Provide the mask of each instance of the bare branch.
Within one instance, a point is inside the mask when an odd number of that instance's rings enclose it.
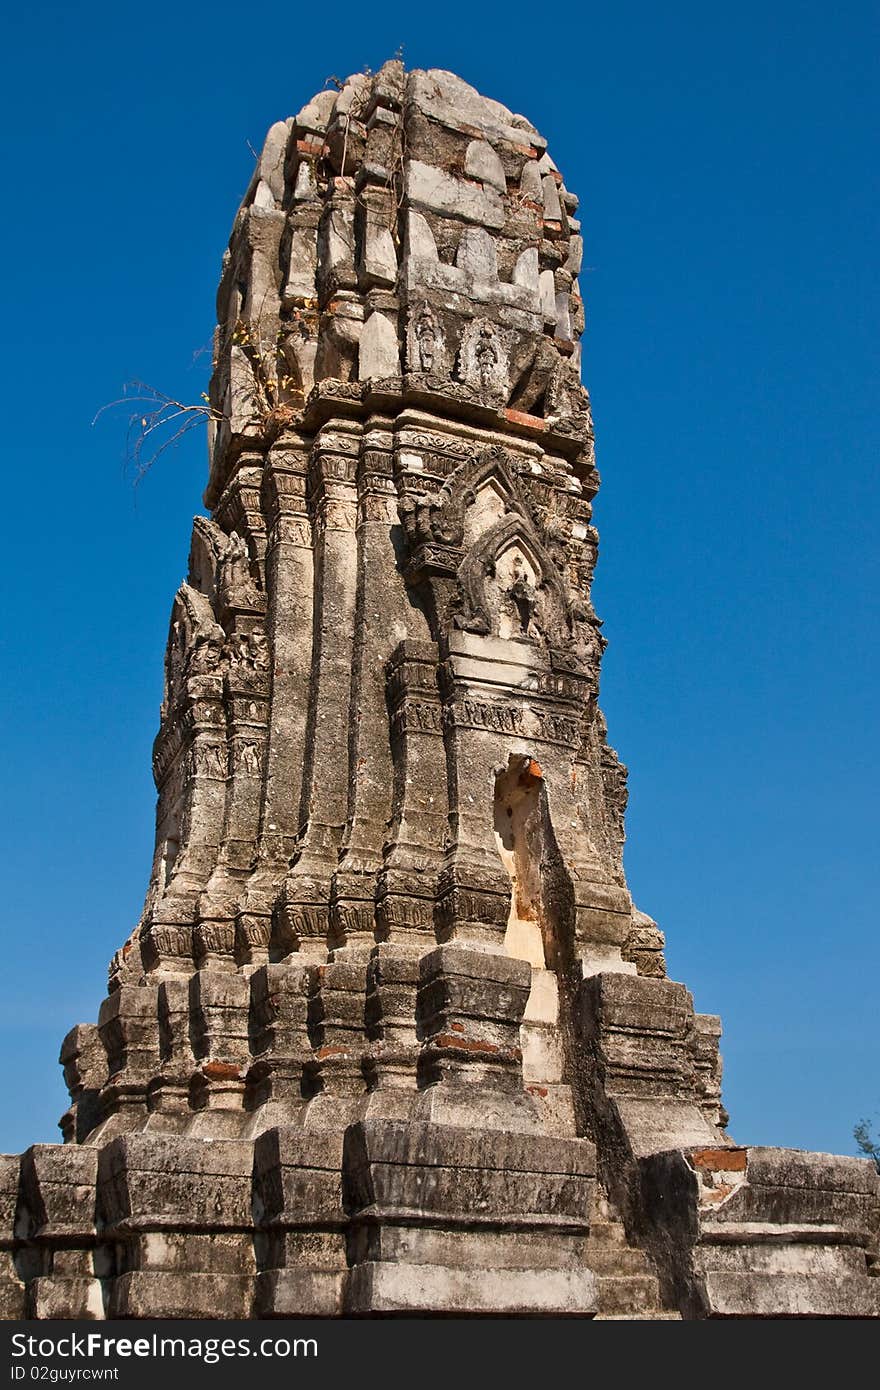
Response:
[[[159,457],[168,449],[176,444],[194,427],[212,420],[218,422],[224,417],[210,403],[206,395],[197,404],[180,401],[138,380],[126,384],[122,396],[101,407],[94,416],[93,427],[106,412],[122,409],[129,410],[126,432],[126,463],[133,469],[136,483],[140,482]]]

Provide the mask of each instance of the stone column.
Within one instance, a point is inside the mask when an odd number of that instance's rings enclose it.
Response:
[[[254,1150],[254,1191],[259,1220],[255,1315],[262,1318],[337,1316],[342,1312],[343,1292],[347,1278],[346,1239],[347,1216],[342,1197],[342,1133],[310,1133],[288,1127],[270,1129],[258,1137]]]
[[[320,429],[313,448],[310,470],[310,506],[313,517],[316,562],[312,662],[300,813],[301,834],[278,908],[282,947],[320,954],[325,950],[329,923],[330,882],[337,863],[337,852],[347,818],[349,726],[357,578],[355,532],[357,511],[355,478],[361,426],[351,421],[336,418]]]
[[[105,1252],[98,1250],[95,1227],[95,1190],[99,1150],[93,1146],[69,1145],[61,1149],[53,1145],[34,1145],[22,1155],[20,1222],[26,1239],[40,1243],[39,1273],[29,1281],[27,1291],[27,1317],[38,1319],[100,1319],[105,1317],[99,1273],[103,1271]]]
[[[158,998],[160,1068],[158,1074],[150,1083],[147,1096],[149,1112],[146,1129],[182,1132],[192,1117],[190,1102],[191,1084],[195,1067],[190,1026],[190,980],[171,975],[159,985]]]
[[[250,989],[248,977],[244,973],[202,968],[190,980],[190,1022],[196,1065],[192,1085],[192,1098],[197,1114],[189,1128],[190,1133],[206,1133],[212,1136],[235,1137],[244,1131],[245,1078],[250,1061],[249,1040]]]
[[[243,895],[237,923],[238,950],[243,955],[257,960],[270,943],[272,907],[285,875],[298,833],[312,652],[312,621],[314,574],[312,527],[306,503],[306,481],[309,441],[284,437],[270,452],[263,482],[263,507],[269,527],[265,562],[268,602],[266,630],[271,658],[269,673],[269,706],[257,864]]]
[[[268,669],[269,655],[261,623],[253,619],[234,631],[227,644],[225,687],[226,730],[229,762],[226,801],[219,860],[199,901],[199,922],[194,934],[194,947],[197,965],[212,960],[232,968],[236,951],[236,921],[240,899],[257,850],[266,730]],[[268,948],[264,944],[246,942],[238,955],[248,961]]]
[[[441,867],[449,823],[445,749],[443,739],[442,707],[437,680],[438,653],[435,643],[406,640],[398,646],[386,666],[387,704],[390,716],[391,746],[394,760],[392,821],[384,848],[384,858],[377,885],[377,926],[380,939],[398,943],[433,945],[435,941],[434,923],[437,877]]]
[[[423,949],[419,944],[404,944],[395,941],[382,943],[374,947],[368,967],[365,1016],[369,1048],[363,1065],[370,1092],[365,1108],[367,1114],[402,1118],[409,1114],[415,1097],[420,1049],[416,1015]]]
[[[141,1126],[146,1119],[148,1086],[159,1069],[158,985],[122,985],[105,999],[99,1011],[98,1027],[107,1058],[108,1079],[101,1091],[102,1120],[99,1130],[101,1140]]]
[[[180,849],[167,887],[152,909],[141,945],[146,969],[187,973],[192,970],[193,931],[198,898],[215,867],[221,843],[225,807],[228,764],[222,674],[193,676],[187,682],[186,705],[180,717],[184,733],[184,749],[179,756],[186,759],[185,796],[180,828]]]
[[[251,975],[251,1027],[254,1058],[248,1073],[248,1107],[257,1112],[256,1123],[260,1131],[276,1123],[289,1123],[303,1108],[303,1067],[313,1055],[308,1033],[309,1000],[314,991],[314,966],[293,960],[263,965]]]
[[[395,537],[401,533],[392,474],[392,422],[375,416],[366,422],[360,462],[357,541],[358,567],[351,708],[348,818],[339,866],[334,877],[331,910],[332,942],[335,948],[358,940],[370,949],[374,941],[376,881],[391,812],[393,773],[389,740],[384,667],[398,643],[419,625],[419,615],[410,602],[404,581],[394,561]]]

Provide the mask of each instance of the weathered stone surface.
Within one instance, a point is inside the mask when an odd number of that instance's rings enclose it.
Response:
[[[25,1286],[15,1262],[15,1253],[17,1249],[16,1214],[20,1183],[20,1160],[18,1156],[0,1155],[0,1318],[9,1319],[24,1317],[26,1307],[26,1293]]]
[[[61,1049],[72,1104],[60,1123],[66,1143],[0,1159],[0,1315],[51,1318],[547,1315],[588,1317],[875,1315],[878,1179],[865,1162],[733,1146],[724,1131],[718,1018],[695,1012],[689,991],[666,978],[662,931],[632,904],[622,865],[627,772],[610,746],[597,695],[605,639],[590,596],[598,545],[591,507],[598,489],[589,398],[579,379],[582,239],[572,196],[533,125],[445,71],[406,72],[396,59],[372,75],[356,74],[272,127],[233,229],[218,290],[206,517],[195,518],[187,577],[173,601],[154,769],[158,798],[154,860],[141,922],[114,958],[98,1022],[71,1029]]]
[[[393,1314],[428,1315],[442,1309],[452,1315],[535,1316],[593,1316],[597,1308],[596,1279],[589,1270],[562,1269],[538,1272],[532,1269],[462,1268],[422,1264],[400,1264],[365,1263],[353,1269],[346,1309],[350,1314]]]
[[[880,1317],[880,1284],[868,1275],[868,1260],[875,1257],[880,1229],[880,1175],[870,1160],[765,1148],[708,1148],[655,1154],[640,1160],[640,1188],[647,1240],[669,1295],[675,1298],[685,1315],[719,1317]]]

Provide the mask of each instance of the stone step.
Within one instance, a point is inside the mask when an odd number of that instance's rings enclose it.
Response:
[[[599,1313],[594,1320],[626,1320],[630,1321],[641,1320],[681,1320],[681,1314],[677,1312],[658,1311],[639,1313],[617,1313],[609,1314]]]
[[[616,1315],[627,1316],[634,1314],[651,1315],[661,1310],[658,1281],[653,1275],[638,1275],[598,1275],[597,1280],[598,1306],[600,1316]]]
[[[608,1242],[595,1242],[590,1238],[584,1249],[584,1259],[587,1266],[597,1275],[650,1275],[651,1271],[644,1253],[640,1250],[624,1245]]]
[[[603,1244],[612,1244],[619,1247],[627,1245],[627,1239],[623,1225],[619,1220],[592,1220],[590,1227],[590,1241]]]

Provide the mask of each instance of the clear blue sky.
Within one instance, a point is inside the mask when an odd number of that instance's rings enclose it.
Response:
[[[155,2],[146,9],[116,4],[15,6],[4,21],[4,442],[6,453],[3,814],[2,1149],[53,1138],[65,1098],[56,1052],[69,1025],[97,1017],[108,960],[139,915],[153,843],[150,747],[157,725],[166,624],[207,470],[204,444],[195,438],[163,461],[136,493],[123,473],[121,424],[90,419],[133,376],[195,400],[204,386],[215,286],[230,223],[267,126],[298,109],[329,76],[377,66],[403,43],[407,65],[447,67],[537,123],[581,205],[587,240],[585,372],[594,402],[603,487],[596,510],[603,543],[594,596],[609,638],[602,693],[612,741],[632,770],[627,867],[635,899],[667,931],[669,971],[724,1020],[725,1094],[737,1139],[853,1152],[852,1123],[880,1109],[876,828],[878,765],[877,207],[878,11],[867,3],[622,4],[381,6]]]

